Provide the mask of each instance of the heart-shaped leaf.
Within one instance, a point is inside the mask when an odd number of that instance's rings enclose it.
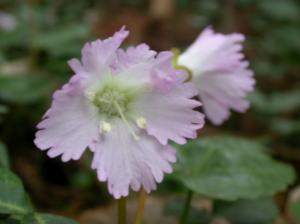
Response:
[[[2,168],[0,168],[0,214],[20,214],[22,215],[27,213],[31,211],[32,209],[29,200],[28,200],[26,195],[22,184],[18,177],[10,171],[6,169]]]
[[[263,146],[256,142],[250,140],[225,136],[219,136],[215,137],[209,137],[198,140],[192,141],[183,146],[179,146],[178,155],[178,162],[175,168],[174,177],[182,182],[186,187],[195,192],[213,198],[226,200],[247,199],[252,199],[262,197],[270,196],[277,192],[284,190],[294,179],[294,171],[290,166],[274,160],[263,151]]]

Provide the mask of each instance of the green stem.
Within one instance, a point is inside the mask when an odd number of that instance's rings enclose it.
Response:
[[[147,194],[143,188],[140,190],[138,206],[136,215],[135,220],[135,224],[141,224],[143,220],[143,218],[145,206]]]
[[[191,206],[192,196],[193,198],[193,192],[190,190],[188,190],[185,201],[184,207],[181,214],[180,220],[180,224],[185,224],[187,221],[189,213]]]
[[[126,224],[126,201],[127,203],[126,199],[127,201],[126,197],[123,197],[119,199],[118,202],[118,224]]]

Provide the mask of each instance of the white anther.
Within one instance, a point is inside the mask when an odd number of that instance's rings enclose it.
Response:
[[[100,128],[101,133],[104,133],[105,134],[110,132],[112,128],[111,124],[105,121],[101,123]]]
[[[145,129],[147,124],[147,122],[145,118],[143,117],[139,117],[136,121],[137,126],[140,128]]]
[[[93,101],[95,97],[96,94],[95,91],[92,91],[90,90],[86,92],[85,95],[89,100]]]

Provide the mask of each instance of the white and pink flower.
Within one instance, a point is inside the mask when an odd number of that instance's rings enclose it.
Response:
[[[201,113],[194,110],[201,103],[191,98],[197,95],[197,91],[190,82],[185,83],[187,76],[186,72],[173,69],[171,63],[172,53],[167,51],[157,54],[144,44],[129,48],[125,51],[119,48],[129,32],[123,28],[112,37],[105,40],[98,40],[86,44],[82,50],[82,60],[73,59],[68,62],[75,73],[67,84],[54,93],[52,105],[38,125],[39,130],[36,135],[35,144],[42,150],[47,150],[50,157],[62,156],[63,161],[75,160],[79,159],[88,147],[94,152],[92,168],[97,170],[99,181],[107,181],[109,191],[116,198],[128,195],[130,187],[137,192],[142,186],[148,192],[155,189],[157,183],[162,181],[164,174],[172,171],[171,163],[175,162],[176,158],[175,151],[169,144],[169,139],[181,145],[186,142],[186,138],[197,138],[197,130],[204,125],[204,117]]]
[[[236,33],[227,35],[214,32],[211,28],[206,28],[195,41],[178,59],[178,64],[186,67],[192,72],[193,76],[192,81],[198,90],[198,95],[202,102],[205,113],[209,120],[216,125],[222,124],[230,115],[230,109],[240,112],[245,112],[249,106],[249,102],[245,98],[248,93],[253,90],[255,82],[252,71],[248,69],[248,62],[245,60],[242,51],[242,43],[245,39],[242,34],[236,34]]]

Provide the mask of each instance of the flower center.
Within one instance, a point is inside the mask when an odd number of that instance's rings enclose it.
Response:
[[[130,124],[128,120],[128,114],[130,113],[129,104],[134,100],[134,96],[138,94],[133,88],[123,87],[114,83],[108,83],[100,89],[96,91],[88,91],[86,94],[87,98],[98,108],[99,112],[106,120],[110,120],[112,118],[117,117],[121,119],[125,123],[127,127],[129,132],[131,133],[135,140],[139,140],[139,136],[135,132]],[[100,129],[102,133],[107,133],[111,131],[112,127],[109,122],[103,121],[100,125]],[[143,118],[140,118],[139,125],[144,128],[147,122],[143,120]]]
[[[103,93],[97,94],[95,98],[94,103],[98,108],[100,113],[105,115],[109,117],[118,116],[119,116],[119,111],[117,107],[115,106],[117,102],[118,105],[124,113],[126,112],[128,108],[126,107],[128,106],[125,98],[126,98],[124,93],[112,90],[107,90],[109,91],[104,91]]]
[[[127,113],[129,109],[128,107],[129,107],[130,102],[132,102],[133,98],[133,94],[129,91],[128,90],[112,84],[107,84],[109,85],[106,85],[98,91],[97,91],[93,97],[92,102],[96,105],[98,109],[101,114],[108,118],[117,117],[121,117],[120,111],[123,113]]]

